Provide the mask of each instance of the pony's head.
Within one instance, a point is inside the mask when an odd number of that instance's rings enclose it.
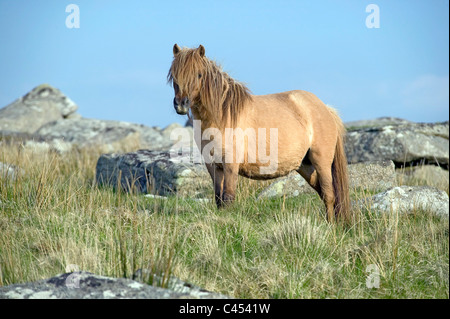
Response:
[[[173,102],[176,112],[181,115],[186,115],[193,104],[200,102],[200,92],[203,84],[202,77],[203,77],[207,67],[207,60],[205,57],[205,48],[201,45],[195,49],[181,49],[176,43],[173,48],[174,59],[168,75],[168,82],[172,83],[174,89],[175,95]]]
[[[200,114],[220,126],[228,124],[235,125],[238,117],[246,102],[251,99],[251,95],[247,87],[243,84],[233,79],[225,72],[216,63],[205,56],[205,48],[201,45],[197,48],[192,49],[186,48],[181,49],[176,43],[173,48],[173,61],[167,77],[168,82],[172,84],[175,92],[175,96],[173,101],[176,112],[182,115],[188,114],[190,108],[196,107],[197,114]]]

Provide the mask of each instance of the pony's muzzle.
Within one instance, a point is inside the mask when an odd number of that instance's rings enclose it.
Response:
[[[175,110],[176,110],[177,114],[181,115],[185,115],[189,113],[188,112],[190,105],[190,100],[186,97],[183,98],[180,103],[179,99],[175,97],[173,102]]]

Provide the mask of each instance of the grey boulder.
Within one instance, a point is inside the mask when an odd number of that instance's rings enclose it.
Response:
[[[374,191],[381,191],[396,186],[396,177],[395,166],[392,161],[374,161],[352,164],[348,165],[349,183],[350,189],[362,189]],[[285,177],[280,178],[275,181],[266,188],[258,195],[258,199],[286,196],[287,197],[293,197],[305,193],[313,193],[315,192],[298,172],[293,172]]]
[[[143,283],[150,283],[153,285],[160,285],[164,284],[167,288],[176,293],[187,294],[192,297],[200,299],[205,298],[227,298],[229,297],[220,294],[208,291],[200,287],[190,283],[182,280],[174,276],[169,276],[169,278],[164,278],[164,273],[159,275],[154,273],[149,269],[138,269],[133,275],[133,280]]]
[[[24,174],[23,170],[13,165],[0,162],[0,178],[3,178],[8,179],[12,181],[16,180],[19,175],[23,175]]]
[[[174,195],[196,197],[205,197],[205,193],[211,192],[212,188],[212,183],[204,164],[192,161],[189,155],[180,155],[176,152],[164,151],[139,150],[139,151],[122,154],[103,154],[99,159],[96,166],[96,180],[99,185],[107,185],[115,187],[119,186],[126,191],[131,191],[141,193],[147,193],[161,195]]]
[[[28,93],[0,110],[0,131],[1,135],[7,135],[16,133],[25,133],[32,134],[36,132],[39,128],[48,123],[73,116],[79,107],[75,103],[57,89],[47,84],[43,84],[34,88]]]
[[[56,276],[48,279],[35,282],[0,287],[0,299],[184,299],[188,298],[197,299],[201,299],[205,298],[210,299],[227,298],[226,296],[201,290],[201,292],[195,289],[185,289],[176,291],[145,284],[130,279],[105,277],[85,272],[73,272]]]
[[[366,128],[376,128],[385,126],[389,125],[410,124],[414,122],[412,122],[404,119],[393,117],[379,117],[379,118],[364,120],[353,121],[344,123],[344,124],[348,130],[352,130]]]
[[[392,188],[384,192],[375,195],[368,199],[359,201],[357,205],[363,209],[368,208],[376,211],[380,213],[407,213],[405,214],[416,212],[419,210],[428,211],[439,217],[448,218],[449,214],[449,197],[447,193],[436,188],[427,186],[402,186]]]
[[[352,163],[377,160],[392,160],[399,166],[409,163],[421,162],[432,163],[436,163],[447,168],[449,163],[449,121],[441,123],[417,123],[394,125],[372,128],[360,129],[348,132],[346,138],[345,149],[348,161]]]
[[[79,118],[56,121],[48,124],[39,129],[36,133],[40,141],[53,144],[57,141],[67,143],[79,148],[92,147],[98,147],[105,152],[110,152],[142,148],[148,148],[154,150],[169,149],[174,143],[156,128],[150,127],[143,125],[119,121]]]
[[[443,190],[448,190],[449,186],[449,171],[442,168],[438,166],[432,165],[420,165],[418,166],[409,167],[397,170],[397,174],[399,182],[399,184],[410,185],[410,186],[423,185],[433,186]]]

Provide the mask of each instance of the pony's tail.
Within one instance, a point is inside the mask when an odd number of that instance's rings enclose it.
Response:
[[[351,210],[351,204],[349,196],[349,187],[347,163],[344,147],[344,142],[346,130],[342,122],[334,111],[333,113],[338,127],[338,136],[333,163],[332,164],[332,181],[335,198],[334,210],[337,222],[342,222],[346,224],[351,224],[353,221]]]

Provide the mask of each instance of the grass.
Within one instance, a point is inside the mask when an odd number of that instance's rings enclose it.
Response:
[[[238,298],[449,298],[449,223],[424,211],[417,211],[407,215],[379,215],[368,207],[359,211],[359,220],[353,227],[347,228],[326,223],[324,209],[317,195],[308,194],[295,198],[256,201],[256,195],[267,184],[241,179],[239,184],[237,202],[230,208],[218,211],[213,204],[174,197],[164,200],[147,198],[142,195],[128,194],[95,185],[94,178],[98,151],[74,151],[64,156],[53,153],[35,154],[17,144],[0,143],[0,162],[12,164],[24,170],[15,179],[0,174],[0,286],[43,279],[68,271],[76,265],[78,269],[106,276],[131,278],[134,272],[141,267],[161,275],[155,285],[166,287],[169,275],[173,275],[209,290]],[[371,278],[373,266],[379,270],[379,288],[367,288],[367,282]],[[359,190],[352,190],[353,199],[363,199],[373,194]]]

